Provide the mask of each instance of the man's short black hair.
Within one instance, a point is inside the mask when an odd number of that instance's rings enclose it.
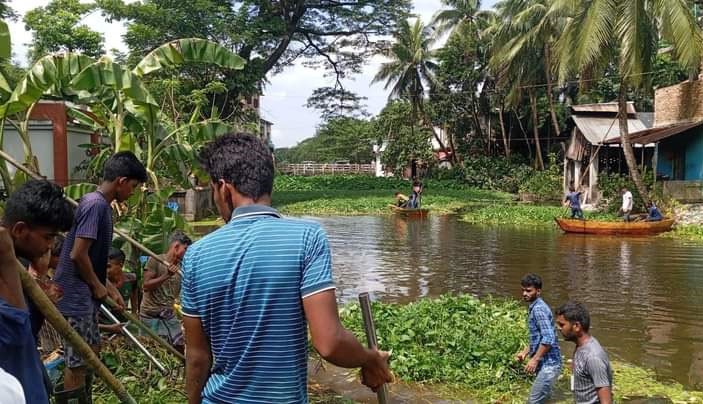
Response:
[[[64,198],[63,188],[46,180],[31,180],[18,187],[8,198],[5,207],[3,223],[7,226],[11,226],[18,222],[24,222],[33,227],[43,227],[58,231],[67,231],[71,228],[74,218],[73,206]]]
[[[175,230],[171,235],[169,239],[169,245],[175,242],[177,242],[184,245],[189,246],[193,243],[192,242],[191,238],[182,231],[180,230]]]
[[[222,136],[207,144],[199,153],[199,162],[210,177],[213,182],[223,180],[228,183],[234,185],[239,193],[249,198],[256,200],[265,195],[270,195],[273,189],[274,169],[272,154],[269,148],[256,136],[240,133],[231,133]]]
[[[121,151],[111,156],[105,163],[103,169],[103,181],[113,181],[120,177],[124,177],[137,180],[143,183],[147,181],[147,173],[144,166],[131,151]]]
[[[578,322],[581,326],[584,331],[588,333],[590,326],[590,316],[588,311],[585,306],[577,302],[570,301],[557,308],[556,313],[557,316],[561,315],[565,319],[572,324]]]
[[[537,289],[542,289],[542,280],[540,276],[536,274],[532,273],[525,275],[521,280],[521,286],[526,288],[529,287],[533,287]]]
[[[124,252],[120,249],[115,247],[111,247],[109,251],[108,259],[111,260],[115,260],[121,263],[125,263],[125,256]]]
[[[60,257],[61,253],[65,239],[66,238],[62,235],[57,235],[54,240],[53,247],[52,245],[51,255],[56,257]]]

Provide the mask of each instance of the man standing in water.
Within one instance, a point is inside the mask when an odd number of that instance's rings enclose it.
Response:
[[[537,274],[527,274],[521,281],[523,300],[529,303],[528,316],[529,344],[524,350],[516,354],[516,361],[521,362],[528,358],[530,359],[524,368],[529,374],[537,374],[528,399],[528,404],[543,404],[550,396],[554,385],[561,372],[561,357],[560,350],[557,340],[551,310],[541,297],[542,281]]]
[[[589,334],[590,318],[588,311],[581,303],[569,302],[556,309],[557,325],[565,339],[576,344],[576,348],[573,359],[573,373],[571,386],[574,394],[576,404],[612,404],[612,371],[607,354],[597,340]]]
[[[219,137],[204,147],[199,156],[201,164],[210,177],[214,201],[226,224],[189,247],[183,261],[181,297],[186,343],[186,389],[189,403],[214,402],[307,403],[307,346],[309,325],[312,344],[323,358],[339,366],[350,368],[361,367],[362,383],[375,390],[392,379],[387,364],[388,353],[366,348],[340,323],[331,271],[331,256],[325,231],[317,223],[283,218],[270,206],[274,175],[273,159],[269,148],[254,135],[230,134]]]

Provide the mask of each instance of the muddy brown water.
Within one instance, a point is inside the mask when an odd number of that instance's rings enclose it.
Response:
[[[321,223],[328,233],[333,256],[335,281],[338,287],[338,298],[343,302],[355,300],[359,292],[370,291],[375,298],[387,302],[408,302],[449,292],[520,298],[519,280],[527,272],[537,272],[545,282],[543,296],[553,308],[569,299],[581,301],[588,306],[592,317],[592,332],[614,358],[656,370],[660,378],[678,381],[688,387],[703,387],[703,246],[674,240],[655,238],[636,238],[569,235],[550,228],[535,229],[500,226],[478,226],[464,223],[451,216],[434,216],[424,220],[376,216],[372,217],[325,217],[307,218]],[[567,357],[572,351],[572,344],[563,344]]]

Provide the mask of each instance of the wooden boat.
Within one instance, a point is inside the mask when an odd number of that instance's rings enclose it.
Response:
[[[651,222],[643,221],[623,222],[625,221],[615,222],[610,222],[586,220],[574,219],[565,219],[555,218],[558,225],[564,232],[571,233],[593,234],[606,235],[652,235],[668,231],[672,228],[675,220],[666,218],[664,220]]]
[[[389,205],[389,207],[394,213],[402,216],[411,217],[423,218],[428,217],[429,209],[416,209],[404,208],[393,205]]]

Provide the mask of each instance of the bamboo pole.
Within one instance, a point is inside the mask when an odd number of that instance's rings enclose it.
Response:
[[[367,344],[370,349],[377,349],[377,339],[375,327],[372,314],[369,293],[365,292],[358,295],[365,332],[367,340]],[[377,390],[377,399],[379,404],[387,404],[387,388],[385,384]]]
[[[94,369],[96,373],[118,397],[123,403],[130,404],[135,404],[137,403],[120,382],[100,360],[91,348],[69,324],[43,291],[36,283],[29,273],[26,271],[18,269],[23,289],[58,333],[62,335],[77,351],[85,360],[90,367]]]
[[[185,356],[177,350],[136,317],[124,310],[121,314],[137,326],[161,345],[175,355],[185,363]],[[145,246],[134,239],[123,231],[113,227],[114,232],[139,249],[163,265],[167,266],[171,265]],[[0,157],[14,166],[21,171],[33,178],[39,180],[45,179],[18,162],[11,156],[4,151],[0,149]],[[111,308],[117,308],[116,303],[108,297],[102,301]],[[64,194],[65,199],[75,207],[78,207],[78,202]]]

